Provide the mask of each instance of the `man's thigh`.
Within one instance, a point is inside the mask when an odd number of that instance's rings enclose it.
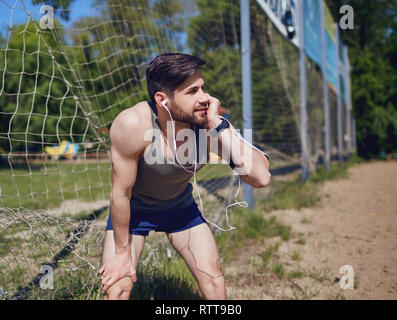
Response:
[[[209,227],[205,222],[189,229],[173,233],[168,233],[167,235],[171,243],[185,261],[191,271],[198,281],[208,279],[208,277],[214,279],[222,275],[219,254],[215,239]]]

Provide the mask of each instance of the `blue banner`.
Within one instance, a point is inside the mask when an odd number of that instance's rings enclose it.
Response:
[[[327,80],[333,89],[337,92],[339,91],[337,87],[338,85],[337,78],[338,74],[337,65],[338,51],[336,43],[336,35],[335,24],[329,9],[324,1],[323,3],[324,7],[324,26],[325,40],[326,62],[326,76]]]
[[[344,65],[345,64],[344,53],[343,49],[344,45],[341,39],[339,39],[339,57],[340,63]]]
[[[320,6],[318,0],[303,0],[303,5],[304,33],[304,45],[306,54],[314,61],[320,66],[322,66],[321,43],[320,13]]]
[[[328,82],[333,86],[336,91],[337,89],[337,49],[335,44],[331,37],[327,31],[325,31],[326,56],[326,74]]]
[[[340,86],[339,91],[339,96],[345,105],[347,105],[345,90],[345,85],[344,76],[343,74],[339,74],[340,82],[339,81]]]

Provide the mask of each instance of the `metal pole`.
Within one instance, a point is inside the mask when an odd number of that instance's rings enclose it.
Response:
[[[339,74],[340,67],[339,50],[340,43],[339,40],[339,28],[338,24],[335,24],[336,48],[337,46],[337,56],[336,60],[337,64],[337,89],[336,87],[337,93],[337,121],[338,143],[338,156],[339,162],[343,162],[343,153],[342,124],[342,113],[341,92],[341,88]]]
[[[353,125],[352,131],[353,147],[354,152],[357,154],[357,144],[356,127],[356,120],[353,116],[352,123],[352,127]]]
[[[300,130],[301,136],[301,178],[304,182],[309,177],[308,162],[307,130],[307,107],[306,84],[306,56],[304,50],[304,30],[303,1],[298,1],[299,9],[299,40],[300,62],[300,90],[301,104],[300,108],[301,126]]]
[[[352,120],[351,135],[352,143],[351,147],[356,154],[357,154],[357,144],[356,125],[356,120],[354,116],[352,115],[353,113],[353,108],[351,92],[351,68],[350,61],[348,55],[348,51],[346,48],[346,56],[348,63],[348,71],[347,75],[348,83],[348,93],[350,108],[350,116]]]
[[[327,72],[327,67],[326,50],[325,35],[326,29],[325,31],[324,16],[324,4],[323,0],[320,0],[320,24],[321,36],[322,58],[322,73],[323,81],[324,103],[324,108],[325,142],[325,166],[327,170],[331,170],[330,159],[330,130],[329,107],[328,89]]]
[[[251,53],[250,19],[250,7],[249,0],[240,0],[240,8],[241,32],[242,76],[243,111],[243,131],[244,139],[252,144],[252,96]],[[249,207],[254,207],[253,188],[249,185],[244,183],[243,194],[244,201],[246,201]]]
[[[345,80],[345,86],[346,102],[347,100],[346,107],[346,127],[348,140],[347,143],[347,154],[349,158],[351,154],[352,135],[351,128],[351,112],[352,106],[351,102],[350,73],[350,62],[349,60],[347,46],[344,46],[344,57],[346,65],[344,76]]]

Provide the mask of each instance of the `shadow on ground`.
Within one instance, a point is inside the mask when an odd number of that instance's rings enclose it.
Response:
[[[193,287],[190,284],[176,276],[167,276],[160,274],[150,274],[142,273],[138,271],[137,276],[137,280],[131,293],[130,300],[201,300],[203,299]]]

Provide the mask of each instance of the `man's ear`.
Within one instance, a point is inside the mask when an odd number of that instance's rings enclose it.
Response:
[[[163,92],[159,91],[158,93],[157,91],[154,97],[156,104],[160,106],[164,106],[164,104],[162,103],[166,102],[166,106],[169,106],[169,99],[167,95]]]

